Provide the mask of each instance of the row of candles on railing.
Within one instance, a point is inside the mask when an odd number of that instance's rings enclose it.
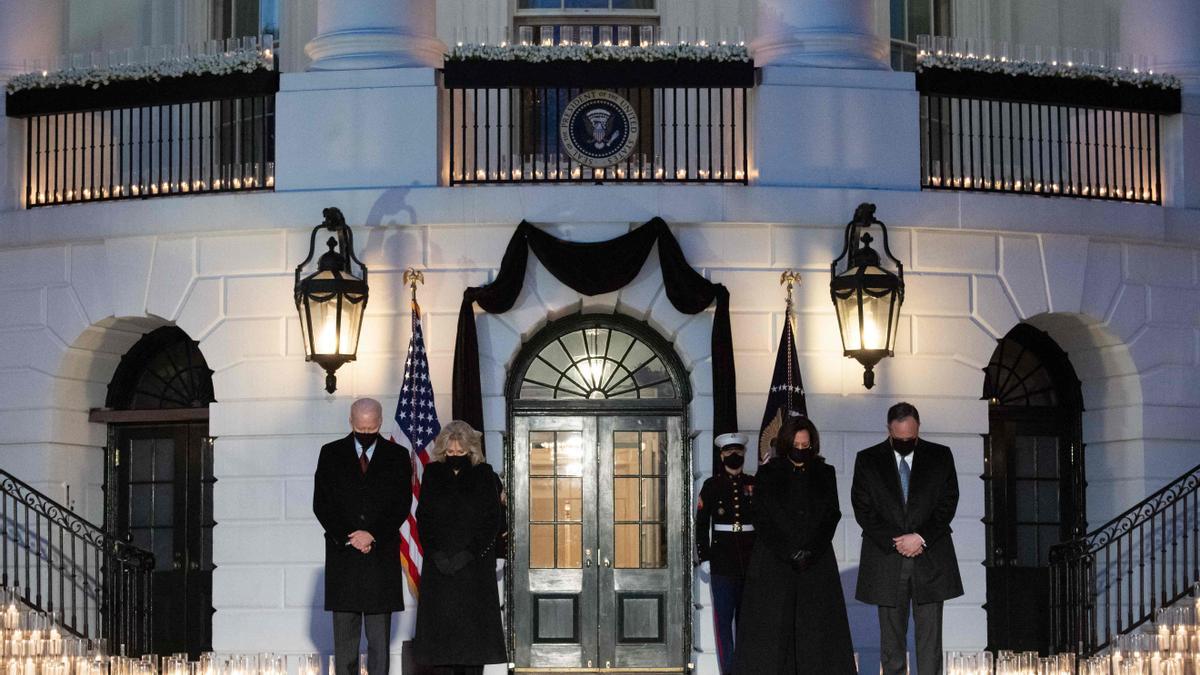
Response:
[[[1152,200],[1155,192],[1148,189],[1138,190],[1104,186],[1094,187],[1086,185],[1064,185],[1057,183],[1045,183],[1032,181],[1010,180],[996,180],[965,177],[943,178],[938,175],[929,175],[928,184],[933,187],[954,188],[1059,194],[1133,200]]]
[[[212,180],[168,181],[126,184],[51,191],[37,190],[31,198],[36,204],[49,204],[66,202],[87,201],[133,197],[146,197],[162,195],[198,193],[215,191],[248,190],[263,188],[273,188],[275,184],[274,162],[267,162],[265,175],[260,174],[258,163],[249,164],[245,166],[243,175],[230,177],[227,172],[223,172],[227,177]]]
[[[916,44],[919,59],[928,56],[948,56],[1006,63],[1046,63],[1054,66],[1103,68],[1124,71],[1153,73],[1147,55],[1092,48],[1083,48],[1014,44],[1002,40],[924,35],[918,35]]]
[[[645,24],[641,25],[576,25],[572,24],[554,25],[548,24],[539,26],[523,25],[517,27],[514,41],[510,27],[504,27],[498,41],[493,42],[491,28],[487,26],[477,27],[472,41],[467,27],[460,26],[456,28],[455,42],[460,47],[465,44],[482,45],[497,44],[501,47],[514,46],[593,46],[614,47],[689,45],[704,47],[710,46],[710,35],[707,27],[676,27],[673,43],[659,26]],[[744,29],[740,27],[723,27],[716,31],[716,45],[736,44],[742,47],[745,43]]]
[[[152,66],[156,64],[184,61],[197,58],[240,55],[257,53],[268,65],[273,62],[276,39],[273,35],[266,34],[259,36],[232,37],[222,40],[216,39],[193,43],[132,47],[121,50],[99,51],[56,55],[51,57],[26,59],[22,73],[41,73],[46,76],[49,72],[72,69],[109,69],[127,66]]]

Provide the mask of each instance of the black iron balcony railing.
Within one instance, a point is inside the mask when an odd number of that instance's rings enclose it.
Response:
[[[278,72],[262,72],[188,76],[170,80],[114,83],[97,90],[80,87],[22,92],[8,96],[7,115],[24,119],[24,195],[26,207],[108,200],[205,193],[273,189],[275,153],[275,93],[278,89]]]
[[[755,82],[752,63],[675,66],[577,63],[567,66],[510,63],[490,64],[447,63],[443,76],[447,115],[448,184],[453,185],[492,183],[590,183],[601,182],[748,183],[749,174],[748,92]],[[602,166],[580,161],[578,153],[572,153],[564,136],[563,116],[577,97],[607,91],[622,99],[638,130],[630,151],[618,162]]]
[[[1055,652],[1074,652],[1082,656],[1090,656],[1110,645],[1117,636],[1132,631],[1154,618],[1157,609],[1171,605],[1187,595],[1200,578],[1200,466],[1196,466],[1146,499],[1089,534],[1055,546],[1050,550],[1051,580],[1052,647]]]
[[[13,589],[28,606],[59,616],[64,628],[82,637],[107,639],[114,652],[123,647],[129,655],[141,655],[151,650],[153,580],[154,557],[151,553],[120,540],[78,517],[68,509],[5,471],[0,470],[0,586]]]
[[[1178,111],[1178,93],[1158,95],[1127,85],[1075,81],[1064,78],[1038,78],[939,70],[919,72],[922,187],[926,189],[983,191],[1156,203],[1162,203],[1162,116]]]

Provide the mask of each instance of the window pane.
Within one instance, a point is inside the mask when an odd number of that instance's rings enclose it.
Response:
[[[909,42],[915,42],[917,34],[932,34],[932,13],[931,8],[932,0],[908,0],[908,33],[905,39]]]
[[[556,567],[560,569],[574,569],[582,567],[582,549],[581,540],[582,526],[578,524],[557,525],[558,541],[558,551]]]
[[[642,444],[641,471],[643,475],[661,475],[666,473],[666,451],[665,432],[646,432],[641,435]]]
[[[556,520],[560,521],[575,522],[581,521],[582,505],[582,478],[561,478],[557,480],[558,486],[557,500],[558,504],[556,515]]]
[[[531,521],[554,521],[554,507],[553,484],[554,478],[529,478],[530,492],[530,503],[529,508]]]
[[[1038,437],[1038,476],[1042,478],[1050,478],[1058,476],[1058,438],[1051,436]]]
[[[153,546],[152,550],[155,556],[155,570],[162,571],[172,570],[174,565],[174,534],[173,529],[169,528],[155,528],[152,533],[153,541]]]
[[[613,435],[614,453],[614,475],[621,476],[637,475],[639,458],[639,436],[637,432],[617,431]]]
[[[612,8],[626,10],[651,10],[655,9],[654,0],[612,0]]]
[[[664,519],[665,509],[665,497],[666,493],[665,484],[665,478],[643,478],[642,483],[642,491],[641,514],[642,520],[653,521],[659,521]]]
[[[129,486],[129,505],[129,527],[142,527],[152,525],[153,509],[153,485],[145,484]]]
[[[637,478],[618,478],[614,480],[613,500],[614,518],[618,521],[636,521],[639,515],[640,503]]]
[[[642,544],[641,557],[641,568],[666,568],[666,548],[665,527],[664,523],[656,525],[641,525]]]
[[[174,485],[170,483],[159,483],[154,486],[154,524],[158,526],[173,526],[174,502]]]
[[[1053,482],[1043,481],[1039,483],[1038,492],[1038,521],[1044,523],[1060,523],[1059,508],[1059,486]]]
[[[615,550],[614,565],[618,568],[628,569],[640,567],[639,536],[639,525],[634,524],[618,525],[614,527]]]
[[[1019,480],[1014,482],[1016,505],[1016,517],[1019,522],[1037,522],[1037,489],[1038,485],[1037,481]]]
[[[1015,478],[1033,478],[1037,476],[1037,453],[1038,449],[1036,437],[1026,436],[1017,436],[1014,443],[1015,465]]]
[[[518,9],[556,9],[561,8],[561,0],[519,0],[518,5]]]
[[[175,451],[174,440],[169,438],[164,438],[155,440],[154,480],[161,481],[174,481],[174,463]]]
[[[129,452],[125,460],[130,463],[130,481],[148,481],[154,479],[154,439],[135,439],[130,442]]]
[[[583,457],[582,436],[581,432],[558,432],[557,437],[556,460],[557,476],[582,476],[582,465]]]
[[[890,9],[890,30],[891,38],[901,40],[905,40],[905,14],[906,0],[891,0]]]
[[[603,9],[609,7],[609,0],[564,0],[564,8],[569,9]]]
[[[554,568],[554,536],[553,525],[530,525],[530,544],[529,559],[531,568]]]
[[[554,432],[539,432],[529,433],[529,469],[530,475],[553,475],[553,458]]]

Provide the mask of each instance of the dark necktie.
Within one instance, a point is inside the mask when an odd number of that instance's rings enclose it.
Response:
[[[899,474],[902,490],[902,497],[903,503],[907,503],[909,489],[910,475],[910,469],[907,461],[903,458],[901,458],[898,466]]]
[[[359,461],[361,472],[365,475],[368,469],[369,464],[369,460],[367,454],[367,450],[365,447],[359,457]]]

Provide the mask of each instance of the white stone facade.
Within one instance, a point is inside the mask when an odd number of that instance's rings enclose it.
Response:
[[[908,292],[896,357],[881,364],[876,389],[864,391],[858,364],[842,357],[825,276],[841,234],[839,221],[864,192],[795,189],[570,187],[414,190],[426,216],[413,224],[388,217],[356,231],[360,254],[370,267],[372,293],[358,362],[341,368],[337,397],[324,395],[320,370],[304,361],[291,299],[292,265],[304,257],[309,227],[321,204],[340,204],[353,224],[388,206],[388,190],[195,198],[9,212],[5,237],[29,241],[0,250],[5,375],[0,391],[4,467],[58,498],[69,484],[82,512],[98,519],[105,426],[87,423],[87,409],[99,407],[118,358],[147,327],[173,322],[194,337],[215,373],[211,433],[216,436],[214,645],[218,650],[303,652],[330,646],[319,586],[322,552],[319,527],[311,513],[311,475],[318,446],[343,432],[350,398],[371,395],[394,407],[409,330],[400,272],[410,264],[427,270],[420,296],[439,410],[448,413],[455,322],[463,288],[491,280],[514,223],[526,217],[573,241],[609,239],[657,212],[671,221],[690,263],[730,289],[741,426],[755,436],[783,317],[778,275],[784,267],[805,275],[797,296],[798,344],[810,411],[824,433],[824,453],[839,472],[845,516],[835,542],[851,597],[860,536],[847,503],[853,453],[881,439],[885,407],[901,397],[921,407],[927,436],[954,447],[963,499],[954,526],[967,592],[946,609],[946,648],[977,648],[984,644],[982,442],[988,427],[982,372],[999,336],[1024,319],[1049,331],[1069,354],[1084,386],[1090,523],[1096,525],[1196,462],[1200,325],[1199,248],[1166,240],[1159,208],[966,195],[880,193],[872,196],[892,228],[892,250],[905,262]],[[618,293],[585,299],[561,285],[534,261],[517,307],[505,315],[479,315],[484,403],[491,461],[499,467],[505,417],[502,387],[507,369],[522,342],[550,318],[581,310],[616,311],[646,320],[671,341],[693,377],[694,480],[704,479],[711,436],[710,315],[682,316],[667,303],[653,256],[635,282]],[[850,603],[858,650],[868,662],[878,640],[873,608]],[[707,606],[695,614],[699,672],[715,672]],[[1059,220],[1063,234],[1009,220],[1015,209],[1028,219]],[[707,605],[705,576],[697,575],[696,602]],[[1140,229],[1141,237],[1116,238],[1110,228]],[[605,211],[581,211],[581,202],[616,205]],[[959,212],[989,227],[967,230]],[[480,201],[467,216],[459,195]],[[69,232],[80,229],[93,228],[95,239]]]

